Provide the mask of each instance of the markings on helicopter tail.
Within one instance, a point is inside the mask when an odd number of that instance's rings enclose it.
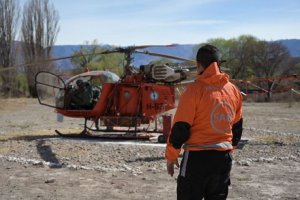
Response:
[[[164,105],[164,103],[149,103],[147,104],[146,105],[146,109],[149,110],[153,109],[156,110],[162,110]]]

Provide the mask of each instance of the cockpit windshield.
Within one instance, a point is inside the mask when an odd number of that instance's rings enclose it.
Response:
[[[108,83],[115,83],[119,81],[119,76],[109,71],[93,71],[80,74],[71,78],[66,81],[66,91],[62,91],[58,93],[56,97],[56,105],[64,105],[64,109],[83,110],[88,110],[93,109],[97,102],[101,94],[103,84]]]

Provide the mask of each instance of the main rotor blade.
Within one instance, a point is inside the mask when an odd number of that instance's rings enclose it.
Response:
[[[135,53],[147,54],[148,55],[161,57],[173,59],[178,60],[190,62],[193,63],[197,63],[193,60],[187,59],[175,56],[168,55],[157,53],[155,53],[147,51],[135,51]]]
[[[174,47],[178,45],[176,44],[171,44],[169,45],[146,45],[134,46],[130,46],[127,48],[136,49],[151,48],[152,47]]]
[[[115,53],[126,53],[124,54],[138,53],[147,54],[152,56],[156,56],[168,58],[178,60],[185,61],[193,63],[195,63],[195,61],[183,58],[162,54],[156,53],[152,53],[148,51],[138,51],[135,49],[140,49],[152,47],[172,47],[176,46],[176,44],[172,44],[170,45],[147,45],[135,46],[131,46],[123,48],[122,47],[116,48],[112,50],[108,50],[101,52],[97,53],[81,54],[70,56],[55,58],[43,60],[38,61],[30,63],[24,63],[5,68],[0,69],[0,73],[3,72],[22,67],[28,67],[40,64],[48,63],[49,62],[67,59],[84,56],[97,55]]]
[[[78,55],[69,56],[56,58],[48,59],[43,60],[30,63],[26,63],[20,64],[5,68],[0,69],[0,73],[6,71],[7,71],[18,68],[23,67],[27,67],[50,62],[55,61],[67,59],[78,57],[84,56],[95,55],[107,54],[112,53],[116,53],[120,51],[118,50],[108,50],[106,51],[105,51],[97,53],[82,54]]]
[[[137,49],[141,49],[155,47],[174,47],[178,44],[171,44],[169,45],[147,45],[133,46],[121,47],[117,47],[113,50],[112,51],[121,53],[130,54],[134,53]]]

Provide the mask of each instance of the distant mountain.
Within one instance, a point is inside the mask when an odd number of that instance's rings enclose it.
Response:
[[[195,46],[196,45],[190,44],[187,44],[183,45],[177,45],[173,47],[152,47],[144,49],[143,50],[151,52],[156,53],[164,54],[178,57],[190,59],[193,59],[193,50]],[[152,61],[154,60],[161,59],[161,57],[157,57],[141,54],[138,54],[134,55],[134,66],[139,66],[143,64],[147,64]]]
[[[184,58],[193,59],[195,56],[194,47],[195,49],[195,44],[180,44],[173,47],[152,47],[144,49],[142,50],[149,51],[154,53],[158,53],[170,55]],[[82,45],[57,45],[59,46],[54,46],[53,53],[54,51],[54,57],[63,57],[72,55],[75,51],[79,50]],[[280,42],[285,46],[287,47],[292,57],[300,57],[300,39],[291,39],[287,40],[277,40]],[[160,59],[160,57],[155,57],[147,55],[139,54],[135,54],[134,56],[134,60],[133,64],[136,68],[137,67],[143,64],[147,64],[152,61],[158,59]],[[66,70],[75,68],[71,62],[70,59],[66,59],[58,62],[58,66],[61,68],[66,69]],[[105,47],[108,48],[112,46],[107,45],[101,45],[101,47]]]
[[[283,45],[287,47],[292,57],[300,57],[300,39],[287,39],[285,40],[279,40]]]
[[[55,58],[62,57],[66,57],[72,55],[74,52],[79,50],[81,46],[82,45],[57,45],[59,46],[54,46],[53,51],[54,56]],[[63,60],[57,61],[58,68],[66,70],[74,69],[75,67],[71,62],[71,60],[69,59],[65,59]]]
[[[165,54],[184,58],[192,58],[193,56],[193,49],[195,45],[190,44],[192,45],[179,45],[172,47],[152,47],[143,49],[140,51],[149,51],[155,53]],[[74,52],[79,50],[81,46],[82,45],[57,45],[59,46],[54,46],[53,51],[54,57],[64,57],[72,55]],[[147,64],[152,61],[158,59],[160,59],[160,57],[156,57],[142,54],[134,54],[134,60],[133,64],[136,68],[137,67],[143,64]],[[74,67],[69,58],[65,60],[62,60],[57,62],[59,68],[68,69],[73,69]],[[108,47],[112,47],[108,45],[101,45],[101,47],[110,48]]]

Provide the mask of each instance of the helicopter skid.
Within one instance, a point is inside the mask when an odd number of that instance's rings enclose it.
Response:
[[[80,133],[76,134],[72,133],[73,134],[66,134],[61,132],[57,130],[54,131],[60,136],[70,138],[91,138],[110,139],[115,139],[134,140],[150,140],[150,138],[154,137],[153,135],[145,134],[139,134],[131,132],[123,133],[110,133],[92,134],[90,131],[84,130]],[[108,131],[102,131],[104,132],[108,132]]]
[[[54,131],[60,136],[65,137],[71,137],[84,138],[88,138],[90,134],[89,135],[88,131],[84,131],[84,130],[80,133],[76,133],[66,134],[61,132],[57,130]]]

